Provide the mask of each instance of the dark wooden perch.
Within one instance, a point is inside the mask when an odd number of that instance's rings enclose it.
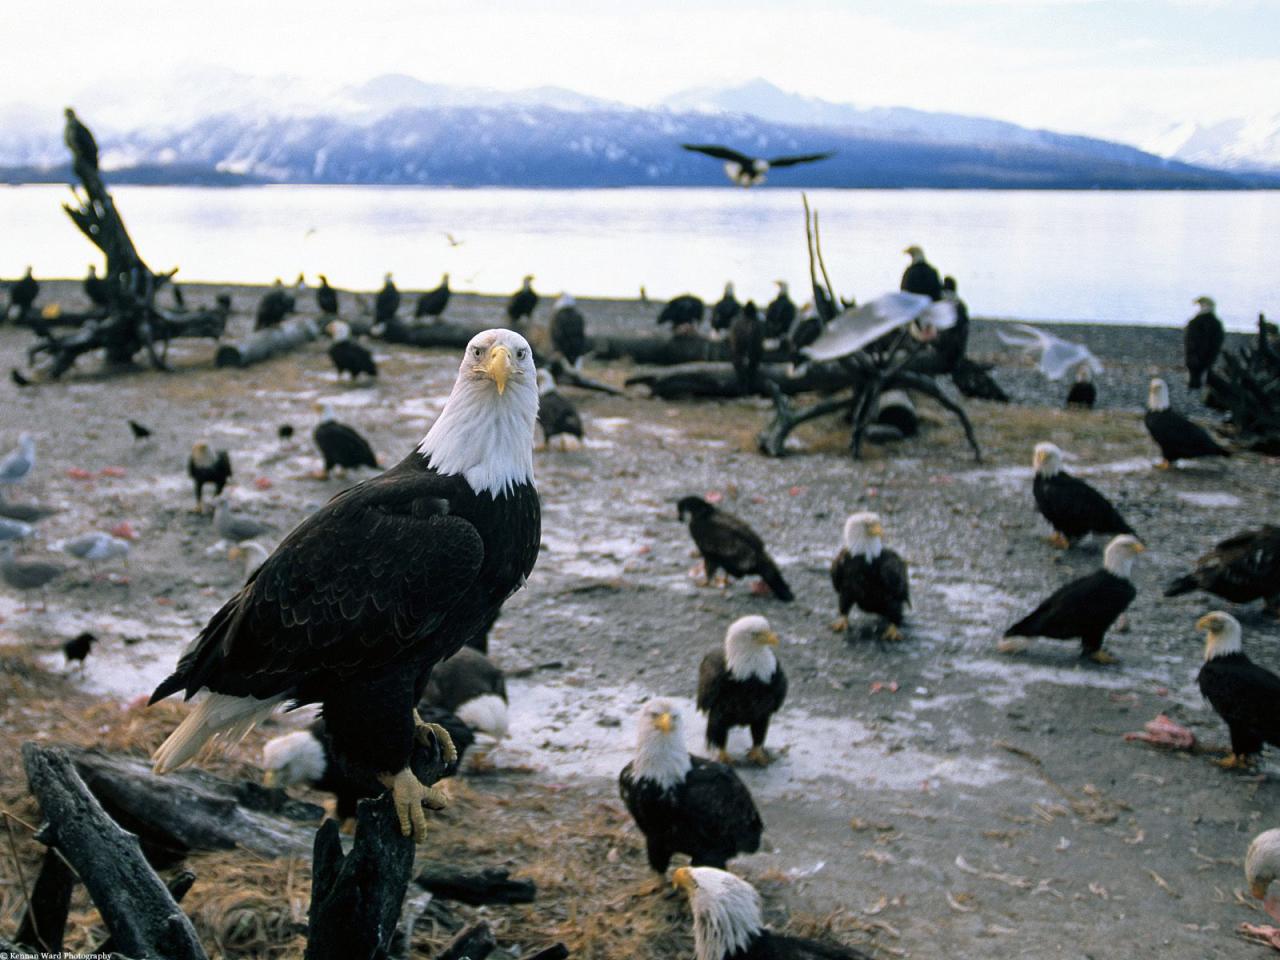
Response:
[[[82,881],[110,933],[115,950],[139,958],[163,957],[167,960],[208,960],[191,924],[166,887],[144,859],[137,838],[117,825],[91,795],[66,752],[27,742],[21,750],[30,789],[40,806],[44,823],[36,838],[62,854]]]
[[[257,330],[240,340],[220,345],[216,354],[215,363],[217,367],[246,367],[289,352],[318,338],[321,332],[315,321],[308,317],[298,316],[276,325]]]
[[[496,940],[490,926],[482,921],[463,930],[439,953],[435,956],[434,960],[485,960],[496,947]]]
[[[536,886],[532,880],[511,879],[507,870],[500,868],[485,868],[478,870],[469,870],[458,865],[435,861],[430,861],[424,864],[414,882],[438,898],[472,905],[529,903],[535,900]]]
[[[1208,373],[1206,403],[1227,412],[1237,442],[1246,448],[1271,455],[1280,454],[1280,353],[1275,342],[1274,328],[1260,313],[1258,321],[1258,334],[1253,343],[1239,350],[1224,353],[1219,370],[1212,370]]]

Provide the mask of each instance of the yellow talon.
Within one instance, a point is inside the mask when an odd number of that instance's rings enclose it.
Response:
[[[904,636],[900,629],[894,624],[888,624],[883,633],[882,636],[885,641],[897,642],[902,640]]]
[[[1087,655],[1094,662],[1104,665],[1109,665],[1119,663],[1119,659],[1101,648]]]
[[[426,839],[426,819],[423,810],[424,804],[433,809],[443,809],[447,804],[447,799],[442,791],[422,784],[412,772],[411,768],[407,767],[398,773],[379,775],[380,782],[391,791],[402,835],[410,837],[417,843]]]
[[[835,620],[830,624],[830,628],[833,632],[840,633],[846,632],[848,628],[848,617],[842,616]]]
[[[1253,766],[1252,761],[1247,757],[1243,755],[1230,753],[1215,762],[1224,769],[1248,769]]]
[[[762,746],[753,746],[746,755],[748,760],[759,766],[768,766],[772,761],[772,759]]]
[[[1070,540],[1064,534],[1059,531],[1055,531],[1049,538],[1049,543],[1053,546],[1060,549],[1068,549],[1070,546]]]
[[[718,752],[718,762],[725,765],[732,765],[732,759],[728,751],[722,748]]]
[[[415,709],[414,713],[415,725],[415,735],[419,743],[427,747],[438,744],[445,763],[450,764],[455,763],[458,757],[457,750],[447,729],[440,725],[423,721]]]

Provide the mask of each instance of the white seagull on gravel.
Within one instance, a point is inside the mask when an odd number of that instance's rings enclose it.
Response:
[[[56,546],[63,552],[92,563],[96,563],[117,558],[127,558],[130,548],[129,541],[104,532],[96,531],[65,540]]]

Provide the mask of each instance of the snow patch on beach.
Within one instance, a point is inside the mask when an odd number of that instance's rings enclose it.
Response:
[[[1190,491],[1180,491],[1175,494],[1178,499],[1194,506],[1205,508],[1232,508],[1241,506],[1242,500],[1237,496],[1221,491],[1206,491],[1202,492]]]

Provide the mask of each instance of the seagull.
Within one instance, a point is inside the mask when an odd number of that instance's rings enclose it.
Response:
[[[19,437],[18,447],[12,450],[0,460],[0,484],[12,485],[20,482],[25,479],[34,467],[35,459],[35,440],[29,432],[22,432]]]
[[[19,540],[30,536],[34,528],[28,523],[15,519],[0,516],[0,541]]]
[[[119,557],[127,558],[130,547],[128,540],[103,532],[96,531],[62,541],[57,547],[63,552],[94,564]]]
[[[819,161],[833,156],[836,151],[808,154],[783,156],[767,159],[752,157],[727,147],[710,144],[680,144],[684,149],[723,160],[726,174],[732,183],[745,188],[763,183],[770,169],[790,166]]]
[[[262,522],[240,515],[232,513],[230,505],[225,497],[220,497],[215,501],[214,524],[216,530],[224,539],[237,543],[250,540],[259,535],[268,532],[271,528]]]
[[[59,565],[41,561],[20,561],[15,558],[12,541],[2,541],[0,545],[0,576],[6,584],[22,592],[33,590],[40,590],[42,597],[41,609],[45,609],[44,594],[48,584],[63,574],[66,569]]]
[[[1083,364],[1087,365],[1094,375],[1101,374],[1104,369],[1100,360],[1084,345],[1062,339],[1036,327],[1026,324],[1013,324],[1012,331],[998,330],[997,335],[1007,345],[1025,350],[1029,356],[1039,351],[1039,370],[1051,380],[1059,380],[1068,372]]]

